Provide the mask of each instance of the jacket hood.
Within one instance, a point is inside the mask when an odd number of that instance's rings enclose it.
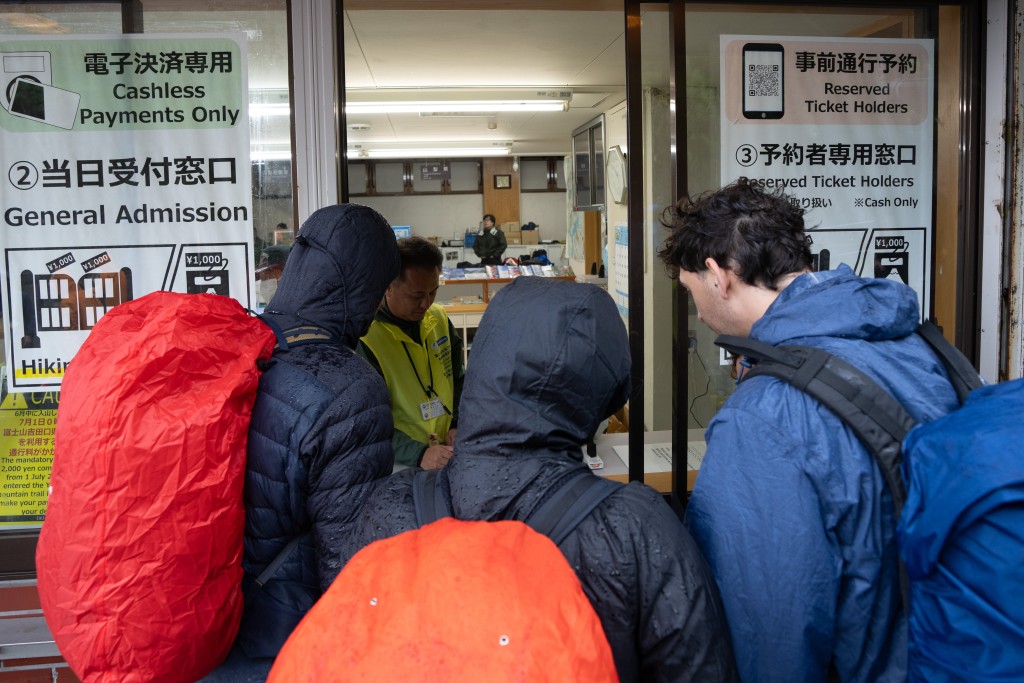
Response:
[[[462,393],[456,456],[473,455],[530,457],[545,452],[566,452],[581,460],[580,447],[596,430],[601,421],[624,405],[628,397],[630,360],[627,334],[611,296],[596,286],[560,280],[520,277],[498,292],[488,307],[476,335]]]
[[[752,326],[751,337],[772,344],[785,343],[808,337],[833,337],[874,341],[902,338],[914,332],[920,320],[917,292],[902,283],[881,279],[859,277],[845,263],[835,270],[809,273],[800,276],[782,291],[763,316]]]
[[[367,207],[350,203],[322,208],[313,213],[301,227],[274,296],[265,313],[284,329],[305,325],[322,327],[351,347],[366,333],[387,287],[400,272],[400,262],[395,236],[388,223],[379,213]]]

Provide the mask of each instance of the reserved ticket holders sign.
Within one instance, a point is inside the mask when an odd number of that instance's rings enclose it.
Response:
[[[860,275],[896,279],[916,289],[924,316],[930,308],[933,179],[934,95],[933,42],[929,40],[828,38],[727,35],[721,37],[721,178],[723,185],[743,176],[764,187],[783,191],[807,211],[806,221],[811,230],[816,269],[825,270],[846,262]]]

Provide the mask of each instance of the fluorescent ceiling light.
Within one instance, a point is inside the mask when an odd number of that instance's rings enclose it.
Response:
[[[279,151],[271,150],[253,150],[250,155],[252,161],[278,160],[291,159],[291,152],[288,150]]]
[[[350,102],[346,104],[346,113],[351,114],[414,113],[486,113],[509,112],[560,112],[568,109],[568,102],[527,102],[493,101],[460,102],[442,101],[426,101],[420,102],[368,103]]]
[[[346,113],[353,114],[395,113],[473,113],[567,111],[572,97],[572,90],[548,90],[535,88],[505,89],[500,90],[479,88],[447,90],[407,88],[394,89],[352,90],[346,91]]]
[[[352,149],[348,151],[350,157],[356,157],[363,156],[371,158],[419,158],[505,156],[509,155],[511,151],[508,147],[456,147],[452,148],[434,147],[410,148],[386,148]]]
[[[286,103],[250,103],[249,108],[249,117],[253,118],[277,116],[286,116],[290,115],[290,106]]]

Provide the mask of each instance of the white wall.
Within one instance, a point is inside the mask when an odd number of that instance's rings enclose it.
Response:
[[[550,192],[548,193],[522,193],[520,204],[520,224],[531,222],[537,224],[541,232],[540,238],[546,240],[556,240],[563,243],[566,238],[566,223],[568,192]]]
[[[352,197],[353,202],[369,206],[377,210],[393,225],[410,225],[414,235],[423,237],[436,236],[444,241],[454,237],[462,238],[467,230],[475,231],[478,227],[483,214],[482,195],[478,194],[468,195],[429,195],[373,197]]]
[[[454,237],[462,238],[467,230],[477,231],[483,214],[483,196],[479,194],[453,195],[427,195],[364,197],[352,197],[353,203],[368,205],[377,210],[393,225],[410,225],[414,235],[425,237],[436,236],[445,241]],[[521,224],[532,221],[540,227],[541,239],[564,241],[566,236],[566,209],[567,193],[523,193],[521,197]]]

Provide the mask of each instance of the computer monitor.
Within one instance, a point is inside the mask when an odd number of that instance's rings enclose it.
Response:
[[[392,226],[396,239],[411,237],[412,235],[410,226]]]

